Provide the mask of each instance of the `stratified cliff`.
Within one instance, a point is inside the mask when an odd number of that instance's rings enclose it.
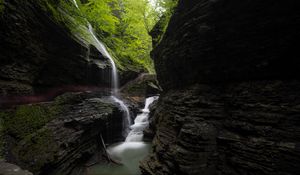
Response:
[[[0,96],[21,95],[30,95],[34,94],[45,93],[51,90],[69,91],[84,86],[95,86],[99,87],[110,88],[110,72],[111,66],[108,61],[108,59],[103,57],[90,40],[86,21],[79,10],[75,6],[71,0],[66,1],[58,0],[30,0],[26,1],[12,0],[2,0],[0,13]],[[132,79],[136,78],[139,72],[132,70],[119,70],[121,86]]]
[[[300,3],[295,0],[288,1],[254,0],[237,1],[217,0],[180,0],[177,10],[171,20],[163,39],[153,52],[158,79],[164,91],[157,106],[151,126],[155,131],[152,153],[142,163],[141,167],[144,174],[160,175],[175,174],[181,175],[186,174],[204,175],[219,174],[297,174],[300,170],[300,124],[300,92],[299,69],[300,65],[298,48],[300,19]]]
[[[79,85],[94,85],[109,86],[109,82],[103,78],[109,76],[109,65],[104,58],[100,59],[100,53],[95,49],[91,49],[91,54],[89,52],[89,46],[78,40],[71,33],[66,26],[60,25],[44,8],[41,1],[19,1],[14,0],[10,1],[3,1],[4,7],[0,17],[0,42],[1,48],[0,61],[1,59],[0,68],[0,95],[27,94],[33,94],[37,92],[42,92],[48,88]],[[97,66],[93,59],[97,59],[102,63],[103,67]],[[86,60],[91,55],[91,61]],[[46,3],[50,4],[50,1]]]

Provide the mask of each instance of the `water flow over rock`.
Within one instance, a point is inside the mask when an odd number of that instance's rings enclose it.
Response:
[[[113,59],[102,42],[98,39],[94,33],[93,29],[90,23],[87,20],[88,26],[88,30],[95,42],[95,46],[104,57],[108,58],[111,65],[111,80],[112,94],[111,98],[120,105],[121,109],[124,111],[123,128],[123,136],[127,136],[127,134],[129,130],[129,125],[131,124],[131,120],[130,113],[128,108],[122,100],[118,98],[118,87],[119,89],[118,77],[117,68],[115,63]],[[79,9],[78,5],[76,1],[77,0],[73,0],[73,2],[77,9]]]
[[[105,175],[109,174],[114,175],[140,175],[141,173],[139,167],[139,163],[148,153],[151,147],[151,144],[142,141],[144,128],[146,128],[148,124],[149,107],[154,101],[158,99],[158,96],[150,97],[145,100],[145,107],[141,111],[143,112],[137,116],[135,120],[135,124],[131,126],[131,130],[127,137],[125,142],[117,143],[108,147],[107,151],[112,159],[117,162],[120,162],[121,165],[112,164],[108,165],[100,165],[94,166],[89,169],[88,175],[92,175],[96,174],[101,175]]]
[[[142,109],[142,113],[138,115],[137,116],[135,120],[133,125],[130,126],[130,128],[131,130],[126,139],[126,142],[135,142],[142,141],[143,137],[143,130],[147,127],[149,123],[148,119],[150,110],[149,111],[149,106],[156,100],[158,99],[158,96],[154,96],[146,99],[144,108]]]
[[[95,35],[93,31],[93,29],[90,23],[88,23],[88,28],[90,33],[96,42],[96,46],[95,46],[104,56],[108,58],[110,63],[112,67],[112,73],[111,71],[112,80],[111,84],[113,92],[112,90],[112,92],[114,96],[118,96],[118,75],[116,66],[114,61],[109,53],[103,43],[99,41],[99,40]]]

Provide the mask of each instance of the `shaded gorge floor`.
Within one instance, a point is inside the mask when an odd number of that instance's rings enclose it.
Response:
[[[140,175],[141,173],[139,167],[139,161],[140,161],[146,157],[149,152],[151,147],[151,143],[139,142],[120,142],[122,143],[118,143],[114,144],[107,148],[107,150],[113,160],[118,160],[121,164],[109,163],[111,164],[101,164],[92,166],[87,169],[87,175]]]

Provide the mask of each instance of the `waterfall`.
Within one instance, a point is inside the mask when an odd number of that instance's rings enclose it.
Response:
[[[73,2],[77,9],[79,8],[79,7],[76,0],[73,0]]]
[[[131,130],[126,138],[126,142],[138,142],[142,141],[143,137],[143,131],[149,124],[148,117],[149,119],[149,111],[150,113],[149,107],[153,102],[159,98],[158,96],[153,96],[155,97],[150,97],[146,99],[144,108],[142,109],[142,113],[138,115],[137,116],[134,121],[134,124],[130,126]]]
[[[111,71],[112,77],[112,85],[113,95],[116,96],[118,95],[118,78],[117,69],[114,61],[109,53],[103,43],[101,43],[95,35],[93,31],[93,29],[90,23],[88,23],[88,25],[89,31],[95,40],[96,42],[96,47],[103,55],[104,56],[109,59],[109,61],[112,67],[112,73]]]
[[[121,108],[124,112],[123,127],[123,136],[126,137],[129,131],[129,126],[131,123],[131,118],[130,113],[128,108],[122,100],[118,98],[119,94],[118,93],[119,84],[118,81],[118,77],[117,68],[115,63],[111,56],[102,42],[98,39],[94,33],[93,29],[91,24],[87,21],[88,25],[88,31],[91,35],[92,37],[95,41],[95,46],[100,53],[105,57],[108,58],[109,61],[111,65],[111,77],[112,97],[111,95],[112,100],[119,104]],[[73,2],[77,9],[79,9],[79,7],[76,1],[77,0],[73,0]]]
[[[124,114],[125,116],[123,120],[123,129],[122,134],[125,138],[128,134],[130,129],[129,130],[130,123],[131,125],[131,120],[130,113],[128,108],[123,101],[114,96],[111,96],[112,99],[120,105],[121,109],[125,112]]]

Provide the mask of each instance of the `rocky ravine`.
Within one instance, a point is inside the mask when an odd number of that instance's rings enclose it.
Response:
[[[160,99],[153,117],[151,126],[155,133],[152,152],[141,164],[143,174],[160,175],[171,175],[178,174],[201,175],[224,174],[232,175],[239,174],[251,175],[264,174],[297,174],[300,170],[300,120],[299,91],[300,85],[298,69],[300,65],[298,57],[299,53],[296,48],[299,39],[300,3],[296,1],[268,1],[251,0],[241,1],[179,0],[179,6],[171,21],[163,39],[153,52],[158,78],[164,92]]]

